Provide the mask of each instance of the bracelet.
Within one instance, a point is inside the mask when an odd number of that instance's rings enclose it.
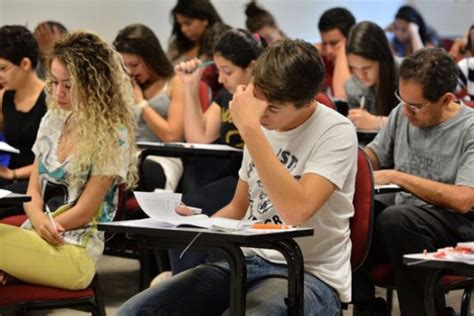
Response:
[[[16,169],[12,169],[13,177],[12,181],[13,180],[17,180],[18,179],[16,171]]]

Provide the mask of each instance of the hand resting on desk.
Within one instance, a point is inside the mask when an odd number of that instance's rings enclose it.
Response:
[[[200,214],[203,211],[199,208],[191,207],[186,205],[183,203],[182,203],[176,207],[176,213],[180,214],[178,215],[188,216]]]

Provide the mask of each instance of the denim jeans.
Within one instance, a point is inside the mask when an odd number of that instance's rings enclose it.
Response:
[[[217,315],[228,314],[230,271],[227,262],[219,262],[212,264],[204,264],[183,272],[163,282],[136,295],[127,301],[117,312],[117,316],[146,315]],[[246,315],[287,315],[287,308],[285,301],[287,294],[287,278],[288,273],[286,265],[273,264],[257,256],[246,257],[247,273]],[[335,315],[340,313],[340,303],[336,292],[322,281],[309,273],[304,274],[304,315]]]

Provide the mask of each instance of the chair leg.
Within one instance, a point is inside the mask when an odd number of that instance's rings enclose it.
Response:
[[[393,289],[391,289],[387,288],[386,297],[386,301],[390,311],[390,314],[393,308]]]
[[[462,299],[461,310],[460,316],[469,316],[470,314],[470,306],[471,294],[472,288],[466,288],[464,291]]]
[[[139,260],[140,264],[139,281],[139,290],[142,291],[147,288],[148,288],[153,277],[157,274],[157,270],[155,258],[154,254],[152,249],[148,248],[140,247],[139,245]]]
[[[101,288],[98,275],[96,274],[94,277],[92,285],[94,292],[94,304],[92,314],[94,316],[106,316],[105,307],[105,305],[103,301],[103,297]]]

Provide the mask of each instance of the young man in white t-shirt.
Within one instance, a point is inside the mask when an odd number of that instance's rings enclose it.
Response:
[[[334,111],[314,101],[324,77],[324,67],[317,51],[311,44],[296,40],[283,40],[272,45],[258,60],[253,71],[254,79],[250,85],[238,87],[230,106],[232,118],[246,144],[238,185],[232,201],[214,215],[228,218],[261,220],[270,223],[282,223],[315,228],[315,235],[297,240],[304,256],[305,270],[304,306],[305,314],[318,315],[334,315],[340,313],[340,301],[347,302],[351,301],[351,273],[350,258],[351,250],[349,220],[353,213],[352,201],[354,190],[357,154],[357,138],[353,127],[348,120]],[[225,261],[212,264],[205,264],[179,274],[164,282],[133,297],[119,310],[118,315],[169,314],[222,314],[229,306],[229,266]],[[246,313],[264,315],[286,315],[287,279],[288,273],[285,259],[277,251],[258,249],[246,249],[247,277]]]

